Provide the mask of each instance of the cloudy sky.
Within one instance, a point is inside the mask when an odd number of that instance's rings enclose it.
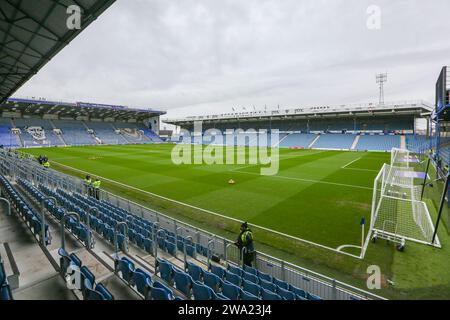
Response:
[[[168,117],[227,112],[233,107],[267,108],[336,104],[378,101],[378,90],[375,80],[375,73],[387,72],[389,76],[385,91],[387,101],[421,99],[434,102],[434,85],[441,66],[450,64],[450,24],[448,20],[450,1],[446,0],[165,0],[118,0],[115,4],[18,91],[15,96],[41,97],[69,101],[84,101],[156,108],[168,110]],[[369,5],[377,5],[381,10],[381,28],[373,30],[367,27]]]

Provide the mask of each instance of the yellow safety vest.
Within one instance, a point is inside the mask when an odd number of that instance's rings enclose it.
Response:
[[[92,183],[94,188],[96,189],[100,188],[101,182],[99,181],[95,181]]]
[[[242,243],[243,245],[247,245],[247,237],[249,234],[252,235],[252,232],[248,230],[246,230],[246,231],[242,233],[241,238]]]
[[[85,183],[88,185],[91,185],[92,183],[92,179],[85,179]]]
[[[49,168],[50,167],[50,163],[47,161],[48,162],[44,162],[43,165],[45,168]]]

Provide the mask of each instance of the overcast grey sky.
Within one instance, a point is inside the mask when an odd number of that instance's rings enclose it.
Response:
[[[389,76],[385,91],[387,100],[424,99],[434,103],[434,85],[441,67],[450,64],[450,45],[449,0],[220,0],[119,0],[51,61],[34,77],[17,92],[14,96],[31,96],[72,101],[83,101],[168,109],[168,117],[225,112],[236,106],[263,108],[276,106],[289,107],[378,101],[378,89],[375,83],[375,73],[388,72]],[[381,8],[381,30],[369,30],[366,24],[369,17],[366,11],[371,4]]]

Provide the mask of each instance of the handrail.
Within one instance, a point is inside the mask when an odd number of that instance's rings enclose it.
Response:
[[[163,229],[158,229],[156,232],[156,237],[155,235],[156,239],[154,244],[155,246],[154,256],[156,260],[157,257],[158,245],[158,238],[160,233],[165,233],[165,230]]]
[[[0,201],[2,201],[6,203],[7,207],[7,215],[10,216],[11,216],[11,204],[9,200],[3,197],[0,197]]]
[[[186,244],[187,240],[193,241],[193,240],[192,236],[186,236],[188,237],[184,238],[183,244],[184,256],[184,269],[186,272],[187,268],[187,257]]]
[[[81,225],[80,224],[80,217],[78,213],[74,212],[65,212],[61,220],[61,247],[64,251],[65,249],[65,218],[68,217],[75,217],[77,221],[77,226]]]
[[[56,207],[57,203],[57,201],[55,197],[51,196],[46,196],[48,197],[44,197],[41,201],[41,240],[44,247],[46,246],[45,235],[45,211],[46,209],[44,205],[45,201],[53,201],[53,203]]]
[[[123,249],[124,253],[128,253],[128,239],[127,241],[128,235],[128,225],[127,223],[122,221],[116,224],[114,234],[114,239],[115,253],[116,257],[118,257],[119,247],[118,242],[118,238],[119,226],[123,225],[124,227],[124,244]]]
[[[305,277],[317,283],[326,287],[332,287],[333,282],[336,286],[334,288],[348,295],[356,297],[374,299],[385,299],[385,298],[365,290],[337,280],[327,276],[294,264],[260,252],[257,252],[257,260],[266,262],[272,265],[278,265],[285,269],[295,273],[301,277]],[[200,231],[202,235],[213,237],[215,236],[217,240],[223,241],[225,250],[224,253],[225,262],[230,263],[227,254],[228,248],[233,245],[232,241],[214,234],[202,229],[177,220],[155,210],[146,207],[140,204],[103,190],[110,198],[121,200],[131,203],[136,207],[141,209],[146,214],[154,215],[155,214],[183,226],[185,228]],[[64,181],[66,181],[66,189],[79,192],[79,179],[53,170],[51,173],[53,177],[64,177]],[[29,170],[38,165],[33,162],[26,168]],[[15,163],[14,170],[19,169],[17,163]],[[154,221],[154,228],[157,223]],[[14,159],[8,159],[12,161]],[[73,187],[74,189],[69,189]]]
[[[156,261],[157,251],[157,232],[159,228],[159,224],[158,222],[154,222],[152,227],[153,245],[153,254]]]
[[[211,253],[210,245],[212,244],[212,250],[216,249],[215,248],[215,241],[216,240],[212,239],[208,241],[207,250],[208,250],[207,263],[207,268],[210,268]]]

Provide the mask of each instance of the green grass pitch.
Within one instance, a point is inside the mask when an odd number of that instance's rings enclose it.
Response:
[[[197,207],[240,220],[246,220],[253,224],[335,249],[342,245],[361,245],[361,230],[360,221],[363,216],[369,221],[371,208],[373,181],[383,164],[389,161],[389,153],[351,152],[312,150],[298,150],[280,149],[280,166],[278,174],[274,176],[260,176],[260,166],[238,165],[174,165],[171,160],[172,145],[157,145],[107,146],[31,149],[26,150],[34,155],[46,154],[52,162],[62,164]],[[228,184],[229,178],[237,182],[233,185]],[[245,152],[246,148],[238,148],[237,152]],[[205,213],[205,220],[210,213]]]

